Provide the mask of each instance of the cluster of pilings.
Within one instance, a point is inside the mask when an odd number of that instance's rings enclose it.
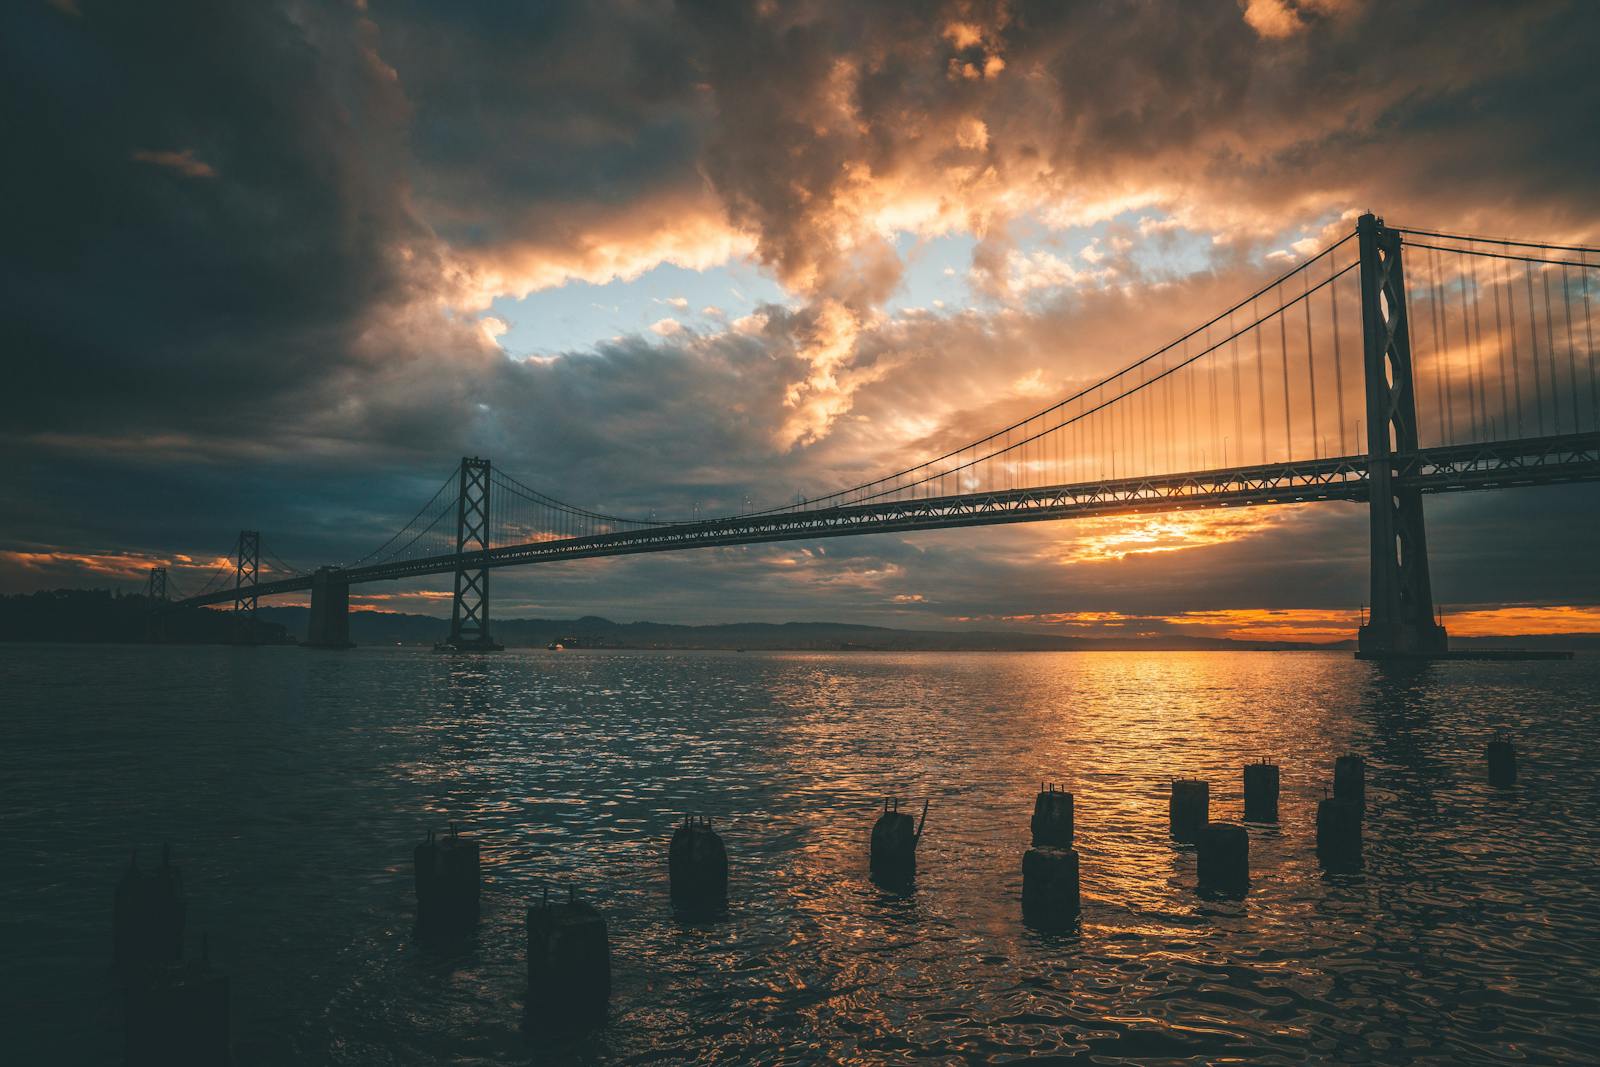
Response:
[[[1210,785],[1206,780],[1174,779],[1169,788],[1169,830],[1174,841],[1193,846],[1196,854],[1196,890],[1205,895],[1241,899],[1248,894],[1250,886],[1250,845],[1248,828],[1240,823],[1210,821]],[[1336,796],[1319,804],[1317,819],[1317,853],[1325,868],[1336,870],[1360,865],[1361,798],[1364,780],[1364,761],[1358,756],[1341,756],[1335,764]],[[1272,825],[1279,821],[1280,767],[1264,760],[1243,766],[1243,823]]]
[[[115,888],[113,959],[124,989],[127,1063],[134,1065],[219,1065],[229,1063],[229,979],[210,965],[203,935],[199,960],[184,960],[186,903],[181,875],[164,846],[160,866],[147,872],[134,856]],[[605,916],[573,891],[555,901],[547,891],[525,913],[529,1023],[582,1027],[604,1019],[611,992],[610,946]],[[1031,845],[1022,858],[1022,915],[1028,925],[1052,932],[1071,928],[1081,915],[1079,853],[1074,849],[1075,817],[1073,793],[1041,781],[1030,822]],[[480,920],[481,844],[451,824],[446,835],[429,834],[413,851],[413,872],[418,938],[447,939],[469,934]],[[1169,787],[1169,830],[1174,841],[1196,848],[1196,889],[1203,894],[1243,898],[1250,888],[1249,833],[1242,824],[1210,821],[1210,783],[1196,779],[1173,779]],[[728,910],[729,860],[726,847],[706,816],[688,816],[674,828],[667,854],[671,905],[678,918],[694,921],[716,920]],[[1316,853],[1330,873],[1361,868],[1366,769],[1363,757],[1351,754],[1335,760],[1331,795],[1319,802],[1316,817]],[[868,866],[873,880],[888,889],[906,889],[915,881],[917,848],[925,829],[929,805],[925,799],[919,818],[900,810],[900,799],[888,798],[871,828]],[[1263,760],[1243,767],[1243,822],[1255,824],[1277,823],[1280,768]],[[1504,788],[1516,783],[1516,752],[1511,738],[1502,730],[1488,743],[1485,753],[1490,784]]]
[[[605,1018],[611,989],[610,943],[604,914],[569,890],[565,900],[552,900],[547,889],[539,902],[526,909],[528,1022],[549,1025],[588,1025]],[[1030,823],[1031,846],[1023,856],[1022,912],[1025,923],[1044,931],[1071,929],[1081,916],[1080,857],[1074,848],[1075,816],[1073,794],[1055,784],[1041,782]],[[1250,890],[1249,835],[1244,825],[1209,819],[1210,785],[1204,780],[1176,779],[1171,782],[1168,822],[1173,839],[1196,848],[1198,892],[1241,899]],[[448,838],[429,837],[415,849],[418,929],[462,933],[478,921],[479,846],[452,828]],[[725,845],[707,817],[687,816],[675,828],[668,847],[669,896],[674,913],[682,920],[711,920],[727,914],[730,859]],[[1318,805],[1317,852],[1327,870],[1360,866],[1366,764],[1361,756],[1347,754],[1334,762],[1334,795]],[[869,870],[873,881],[889,889],[906,889],[915,881],[917,848],[925,829],[930,804],[925,799],[918,818],[900,810],[899,798],[886,798],[869,836]],[[1278,822],[1280,775],[1278,766],[1262,760],[1242,768],[1244,823],[1271,824]],[[1515,780],[1515,757],[1510,740],[1500,733],[1487,749],[1491,780],[1500,785]]]
[[[199,959],[185,959],[186,899],[180,870],[171,861],[170,847],[163,845],[160,865],[150,872],[140,864],[136,851],[115,887],[113,909],[113,962],[123,993],[125,1062],[132,1067],[211,1067],[230,1063],[229,979],[210,965],[207,938],[201,934]]]

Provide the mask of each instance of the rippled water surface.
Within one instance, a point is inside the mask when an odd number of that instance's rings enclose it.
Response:
[[[1003,1062],[1032,1054],[1159,1062],[1591,1062],[1600,1040],[1600,922],[1596,886],[1600,661],[1443,665],[1390,673],[1335,654],[715,654],[514,652],[469,659],[408,650],[0,647],[0,914],[3,998],[24,1063],[116,1062],[121,1018],[108,964],[111,889],[130,849],[172,840],[190,895],[190,931],[232,975],[237,1063]],[[614,995],[608,1025],[572,1038],[524,1031],[523,908],[546,886],[576,889],[606,911],[613,941]],[[1166,836],[1166,783],[1175,775],[1210,779],[1213,819],[1240,817],[1240,765],[1261,755],[1282,764],[1281,826],[1251,828],[1252,893],[1240,904],[1196,897],[1193,855]],[[484,919],[477,936],[450,952],[421,948],[412,937],[411,846],[453,818],[485,840]],[[1040,935],[1019,921],[1020,867],[1034,791],[1047,778],[1075,791],[1085,913],[1078,931]],[[668,911],[665,842],[684,812],[710,814],[732,854],[731,914],[720,924],[680,925]],[[1366,870],[1325,877],[1313,853],[1313,808],[1342,751],[1369,757]],[[932,799],[914,892],[892,895],[867,880],[866,837],[883,794]],[[1497,726],[1515,730],[1522,761],[1519,787],[1499,792],[1485,784],[1482,747]]]

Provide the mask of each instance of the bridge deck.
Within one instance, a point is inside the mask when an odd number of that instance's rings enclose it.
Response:
[[[560,560],[768,542],[1100,516],[1367,498],[1367,461],[1363,455],[996,492],[973,493],[731,517],[592,536],[544,540],[461,555],[453,553],[355,568],[338,573],[338,581],[354,584],[452,572],[461,567],[504,567]],[[1396,459],[1396,483],[1433,493],[1600,480],[1600,431],[1537,438],[1425,449]],[[254,585],[254,595],[268,596],[311,589],[312,577],[301,576]],[[233,602],[238,591],[227,589],[177,602],[176,607]]]

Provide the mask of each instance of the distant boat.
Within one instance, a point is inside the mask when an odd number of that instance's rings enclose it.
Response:
[[[564,646],[560,643],[552,640],[547,646],[547,650],[552,651],[560,651],[564,650]]]

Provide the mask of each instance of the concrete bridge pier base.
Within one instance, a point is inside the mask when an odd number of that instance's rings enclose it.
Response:
[[[313,577],[309,624],[306,647],[334,649],[346,649],[355,647],[349,638],[348,612],[349,592],[348,582],[341,580],[338,571],[325,567],[318,570]]]

